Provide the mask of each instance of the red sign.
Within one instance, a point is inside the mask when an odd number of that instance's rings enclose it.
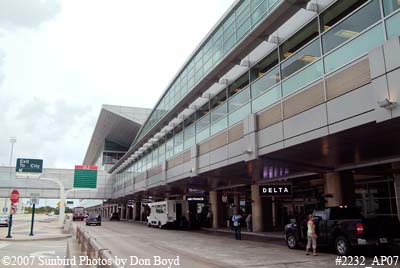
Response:
[[[75,169],[82,170],[97,170],[97,166],[83,165],[75,165]]]
[[[10,197],[10,201],[13,203],[18,203],[19,199],[19,194],[18,190],[14,189],[11,193]]]

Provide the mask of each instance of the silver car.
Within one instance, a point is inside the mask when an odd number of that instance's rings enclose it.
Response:
[[[3,214],[1,215],[0,216],[0,226],[6,226],[6,227],[8,226],[8,222],[9,216],[4,214]]]

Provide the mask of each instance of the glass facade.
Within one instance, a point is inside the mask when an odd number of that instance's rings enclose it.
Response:
[[[282,0],[241,0],[217,27],[214,31],[188,61],[179,74],[168,88],[150,115],[137,137],[134,143],[140,140],[168,111],[185,96],[187,92],[215,66],[250,30],[254,28],[259,21],[270,13]]]
[[[376,180],[371,179],[363,181],[356,182],[356,186],[355,190],[356,196],[356,205],[365,217],[388,216],[393,217],[397,217],[396,194],[395,196],[394,184],[392,179],[384,179]]]
[[[397,1],[373,0],[339,0],[328,7],[303,27],[294,33],[237,79],[223,89],[195,112],[180,125],[176,127],[165,136],[165,140],[161,140],[151,148],[138,160],[133,163],[133,170],[131,174],[137,174],[157,165],[181,152],[238,122],[251,113],[256,113],[280,101],[285,97],[296,92],[356,59],[364,55],[371,49],[383,43],[386,38],[391,38],[399,34],[399,18],[400,10]],[[271,8],[280,1],[246,1],[234,9],[235,20],[229,15],[222,24],[211,36],[212,45],[205,46],[201,51],[202,60],[215,62],[214,58],[224,55],[226,40],[224,36],[235,34],[237,43],[239,28],[250,21],[251,26],[261,18],[259,14],[262,5],[266,5]],[[186,68],[187,77],[179,81],[198,81],[192,76],[199,72],[204,71],[204,65],[199,65],[201,61],[195,56]],[[152,150],[159,150],[153,155]],[[164,95],[162,102],[167,99]],[[146,157],[152,155],[151,160]]]

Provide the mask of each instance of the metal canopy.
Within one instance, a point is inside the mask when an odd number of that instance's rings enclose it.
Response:
[[[151,110],[151,109],[132,107],[119,106],[107,105],[103,105],[93,133],[82,165],[95,165],[99,155],[103,149],[104,143],[106,139],[121,145],[125,147],[129,148],[137,133],[143,123],[146,119]]]

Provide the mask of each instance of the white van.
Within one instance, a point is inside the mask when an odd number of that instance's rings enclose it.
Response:
[[[170,200],[166,201],[163,201],[151,203],[149,204],[151,209],[150,214],[147,218],[148,222],[148,227],[156,226],[161,229],[168,226],[179,226],[181,222],[183,216],[187,217],[186,213],[187,209],[187,201],[179,200]]]

